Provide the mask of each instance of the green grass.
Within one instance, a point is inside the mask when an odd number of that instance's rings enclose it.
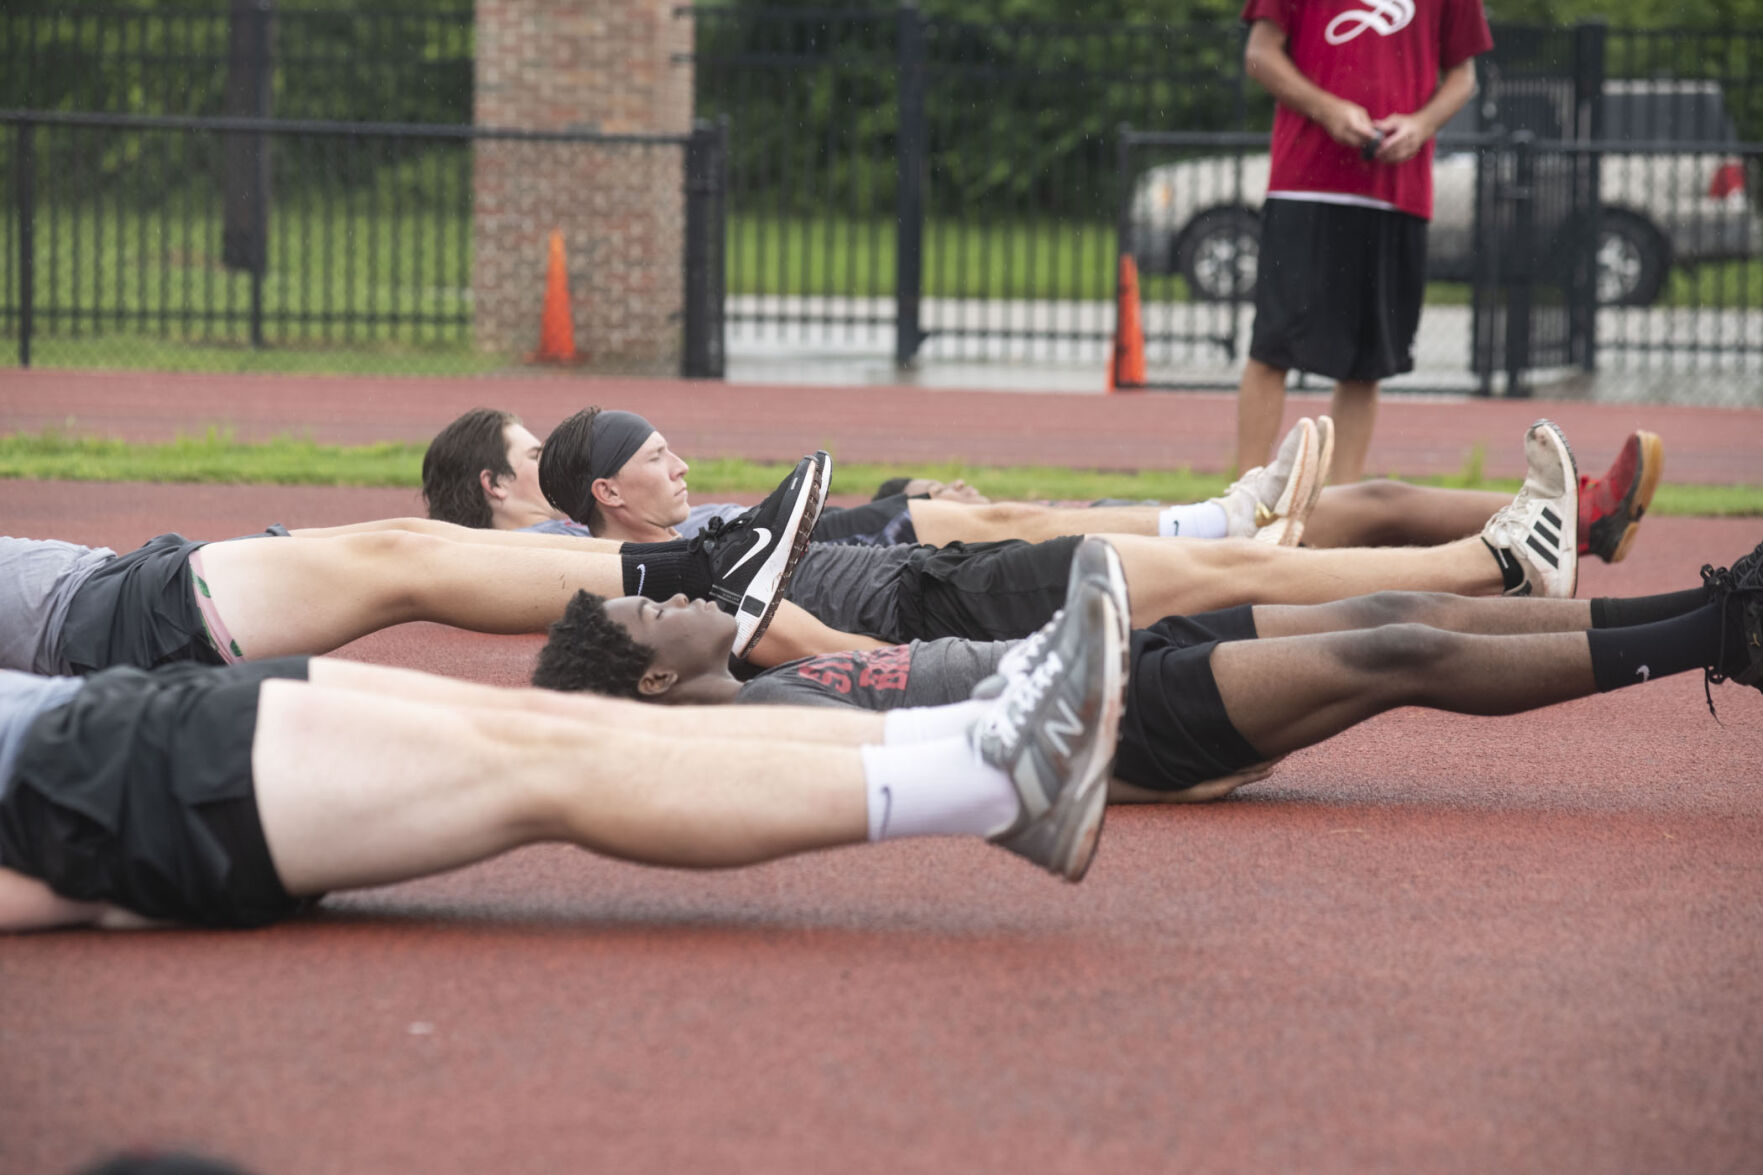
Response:
[[[247,444],[220,430],[211,431],[161,444],[135,444],[117,440],[77,437],[54,431],[32,434],[0,434],[0,478],[208,483],[418,487],[424,444],[390,443],[362,446],[325,445],[294,437]],[[921,465],[838,463],[833,493],[867,495],[885,478],[911,474],[944,479],[964,478],[996,499],[1088,499],[1108,497],[1179,502],[1202,499],[1219,493],[1229,481],[1225,475],[1166,470],[1126,473],[1039,466],[990,467],[956,463]],[[1657,493],[1652,511],[1665,515],[1763,516],[1763,486],[1665,485]],[[771,490],[788,469],[786,465],[724,458],[695,461],[690,479],[697,501],[715,501],[718,495],[753,495]],[[1453,476],[1410,479],[1422,484],[1516,492],[1517,479],[1483,478],[1474,456]]]

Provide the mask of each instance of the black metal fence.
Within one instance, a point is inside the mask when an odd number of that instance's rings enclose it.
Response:
[[[831,348],[882,349],[907,364],[924,348],[946,357],[1054,358],[1109,331],[1093,306],[1111,297],[1113,278],[1114,135],[1120,121],[1242,121],[1251,97],[1234,77],[1241,72],[1240,34],[1233,27],[989,24],[930,19],[915,8],[832,11],[695,9],[697,110],[731,120],[729,306],[730,329],[760,340],[816,340]]]
[[[1435,216],[1429,232],[1430,292],[1422,319],[1413,387],[1521,393],[1536,380],[1592,371],[1640,376],[1698,373],[1705,397],[1752,403],[1751,380],[1763,367],[1763,221],[1744,191],[1745,176],[1763,167],[1763,143],[1629,140],[1566,144],[1500,128],[1493,134],[1441,136],[1435,168]],[[1121,135],[1118,240],[1138,260],[1148,363],[1153,385],[1191,387],[1202,382],[1229,384],[1246,350],[1259,257],[1259,211],[1268,172],[1264,141],[1258,136],[1126,132]]]
[[[725,234],[691,239],[698,320],[722,306],[737,348],[1037,363],[1100,363],[1112,335],[1117,212],[1142,184],[1144,170],[1224,152],[1247,181],[1243,206],[1213,218],[1186,254],[1151,259],[1145,283],[1190,386],[1233,364],[1244,306],[1201,285],[1234,280],[1253,235],[1253,158],[1263,152],[1272,99],[1242,75],[1242,29],[1232,20],[1197,26],[949,20],[909,6],[769,9],[739,6],[692,9],[698,112],[730,121]],[[254,238],[237,230],[250,188],[237,155],[248,136],[194,127],[38,129],[33,260],[36,334],[148,324],[160,338],[259,329],[279,346],[389,335],[404,344],[456,345],[469,307],[467,143],[435,136],[270,133],[268,229]],[[1684,206],[1688,220],[1643,231],[1614,202],[1597,201],[1596,265],[1579,277],[1633,288],[1598,302],[1544,282],[1517,324],[1509,290],[1479,293],[1471,272],[1438,272],[1425,322],[1469,314],[1485,343],[1422,362],[1437,386],[1480,385],[1488,371],[1532,366],[1669,371],[1750,363],[1756,243],[1742,241],[1723,256],[1686,244],[1725,232],[1680,182],[1694,173],[1726,221],[1756,204],[1763,180],[1749,143],[1763,141],[1763,30],[1671,31],[1497,26],[1466,135],[1530,132],[1545,192],[1565,169],[1583,190],[1637,176]],[[462,124],[471,119],[472,10],[459,2],[391,9],[332,2],[270,12],[263,0],[149,9],[48,0],[16,0],[0,9],[0,106],[154,115]],[[22,315],[15,132],[0,140],[0,167],[9,181],[3,322],[15,332]],[[1582,162],[1588,120],[1610,121],[1605,140],[1719,143],[1706,177],[1702,153],[1603,152],[1596,168]],[[1213,139],[1134,152],[1134,168],[1118,167],[1119,126]],[[1451,244],[1445,217],[1434,225],[1434,258],[1474,251]],[[1475,207],[1522,209],[1480,192]],[[117,274],[97,280],[91,266],[115,263]]]
[[[730,335],[744,352],[885,353],[906,364],[918,358],[1101,363],[1113,331],[1115,217],[1140,177],[1115,165],[1120,123],[1169,135],[1162,159],[1134,153],[1146,167],[1201,156],[1229,155],[1254,189],[1273,104],[1242,72],[1242,32],[1237,26],[982,24],[927,17],[916,9],[740,10],[694,11],[699,110],[728,115],[736,136],[730,188]],[[1455,270],[1441,265],[1431,299],[1443,320],[1480,313],[1483,347],[1450,344],[1423,362],[1420,386],[1475,389],[1528,368],[1619,370],[1667,307],[1679,322],[1701,315],[1694,352],[1746,363],[1748,319],[1732,305],[1750,296],[1752,241],[1721,255],[1692,243],[1708,235],[1705,202],[1683,186],[1692,172],[1735,223],[1763,188],[1748,142],[1763,141],[1763,32],[1614,30],[1591,24],[1567,28],[1495,27],[1496,51],[1482,61],[1483,92],[1451,136],[1530,132],[1545,180],[1573,170],[1584,184],[1621,173],[1669,192],[1688,222],[1647,237],[1616,203],[1602,208],[1596,272],[1606,287],[1602,311],[1581,297],[1567,324],[1568,291],[1538,285],[1524,325],[1513,321],[1509,291],[1472,285],[1474,220],[1434,225],[1435,255],[1463,259]],[[1253,238],[1258,191],[1223,201],[1185,257],[1163,254],[1148,284],[1183,386],[1233,382],[1248,311],[1198,284],[1224,282],[1245,253],[1232,242]],[[1610,139],[1638,150],[1605,152],[1597,170],[1547,146],[1582,140],[1607,115]],[[1713,173],[1689,153],[1642,164],[1638,148],[1657,139],[1720,141]],[[1445,152],[1441,167],[1474,169],[1474,151]],[[1234,186],[1235,169],[1209,182]]]
[[[273,347],[290,353],[349,347],[357,356],[353,369],[381,354],[391,369],[470,370],[494,369],[516,358],[503,349],[479,345],[474,333],[474,151],[488,141],[549,155],[592,151],[603,169],[678,176],[686,206],[682,256],[651,259],[684,275],[684,372],[719,377],[722,362],[719,261],[725,132],[707,126],[692,136],[623,136],[451,126],[0,112],[9,147],[1,177],[7,197],[0,233],[0,340],[15,345],[14,362],[154,363],[166,349],[213,348],[219,363],[242,349]]]
[[[0,108],[165,116],[218,117],[223,116],[464,125],[472,122],[475,30],[472,4],[455,0],[391,7],[320,2],[276,9],[265,0],[229,0],[204,7],[141,7],[60,0],[10,0],[0,7]]]

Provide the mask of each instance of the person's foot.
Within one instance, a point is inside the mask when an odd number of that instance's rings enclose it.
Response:
[[[823,450],[801,460],[792,472],[764,501],[726,524],[714,518],[691,543],[710,560],[713,578],[709,597],[737,619],[734,655],[744,658],[763,635],[784,595],[788,582],[807,546],[830,484],[831,459]]]
[[[1250,537],[1278,545],[1295,546],[1301,538],[1304,519],[1326,472],[1320,469],[1320,442],[1317,423],[1304,417],[1287,433],[1270,464],[1248,470],[1216,500],[1226,513],[1228,537]]]
[[[1511,584],[1505,594],[1571,598],[1577,588],[1577,561],[1578,477],[1573,455],[1560,428],[1546,419],[1535,422],[1526,433],[1527,477],[1514,501],[1494,514],[1483,528],[1482,539],[1493,550]]]
[[[1663,441],[1654,433],[1638,429],[1628,437],[1609,469],[1598,479],[1581,474],[1579,504],[1580,555],[1594,555],[1610,563],[1623,560],[1638,531],[1639,524],[1652,498],[1663,469]]]
[[[1742,685],[1751,685],[1763,692],[1763,542],[1750,553],[1735,561],[1731,567],[1718,569],[1705,565],[1700,571],[1711,601],[1722,606],[1723,645],[1718,663],[1707,669],[1707,682],[1714,683],[1729,680]]]
[[[1020,665],[986,715],[970,730],[970,739],[983,760],[1007,773],[1017,790],[1020,806],[1016,821],[990,838],[1002,847],[1074,882],[1082,878],[1093,858],[1102,825],[1123,700],[1124,679],[1119,599],[1098,579],[1083,579],[1033,659]]]

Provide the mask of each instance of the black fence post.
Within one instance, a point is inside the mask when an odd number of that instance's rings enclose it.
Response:
[[[1588,373],[1597,370],[1597,252],[1602,231],[1601,208],[1601,151],[1597,149],[1604,136],[1602,98],[1606,64],[1608,24],[1601,20],[1584,20],[1574,27],[1573,55],[1576,122],[1572,137],[1593,144],[1594,151],[1575,155],[1571,161],[1575,206],[1570,222],[1577,227],[1573,247],[1569,305],[1570,353],[1577,352],[1581,368]]]
[[[701,121],[695,123],[686,147],[686,210],[684,262],[684,333],[681,371],[684,378],[721,379],[724,375],[724,243],[726,236],[726,170],[728,127],[726,117],[717,124]]]
[[[35,171],[33,125],[27,118],[17,122],[17,198],[20,229],[19,246],[19,362],[21,367],[29,368],[31,364],[31,345],[34,323],[34,233]]]
[[[1508,254],[1506,340],[1507,397],[1529,398],[1527,374],[1531,361],[1531,343],[1536,247],[1534,224],[1536,153],[1534,135],[1527,130],[1513,133],[1511,140],[1515,177],[1508,195],[1512,202],[1512,237]]]
[[[1116,199],[1115,220],[1116,242],[1114,272],[1114,299],[1117,306],[1119,297],[1119,268],[1118,259],[1133,248],[1131,224],[1131,189],[1130,176],[1133,133],[1130,123],[1122,122],[1116,126]]]
[[[896,330],[895,363],[900,369],[912,366],[924,337],[920,325],[922,286],[924,199],[923,181],[928,151],[928,131],[926,117],[926,40],[924,18],[916,8],[907,3],[898,10],[897,56],[898,70],[896,157],[898,177],[896,196]]]
[[[250,339],[253,346],[263,346],[263,282],[267,265],[268,203],[271,178],[269,137],[261,132],[227,134],[227,168],[222,260],[228,267],[249,273],[251,281]],[[272,21],[274,0],[232,0],[226,103],[229,116],[266,119],[272,114]]]

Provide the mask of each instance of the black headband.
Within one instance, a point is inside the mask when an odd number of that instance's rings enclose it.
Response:
[[[594,418],[589,447],[589,484],[598,479],[615,477],[623,467],[656,430],[646,419],[629,411],[612,410],[599,412]]]

